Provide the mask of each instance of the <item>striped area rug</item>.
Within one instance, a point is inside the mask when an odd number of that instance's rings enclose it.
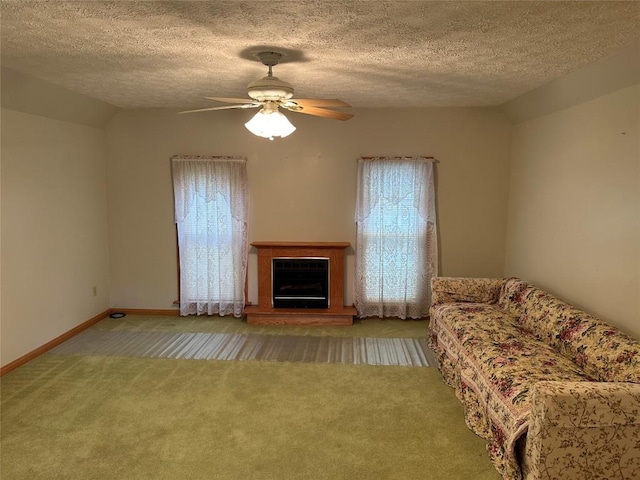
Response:
[[[425,338],[383,338],[275,335],[208,333],[180,333],[104,331],[88,329],[51,350],[52,354],[71,355],[93,355],[204,360],[251,360],[318,363],[331,363],[426,367],[433,364],[428,361],[429,352]]]

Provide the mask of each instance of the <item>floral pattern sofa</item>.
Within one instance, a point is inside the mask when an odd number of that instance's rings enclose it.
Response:
[[[464,406],[467,425],[476,433],[488,441],[487,447],[491,460],[505,480],[572,479],[640,479],[640,343],[612,326],[519,279],[482,279],[437,277],[432,279],[432,304],[430,312],[429,343],[436,356],[445,381],[451,386]]]

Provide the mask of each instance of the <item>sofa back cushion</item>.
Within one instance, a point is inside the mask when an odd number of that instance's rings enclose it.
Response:
[[[572,356],[576,362],[584,361],[585,365],[584,369],[594,375],[597,370],[599,380],[604,381],[640,383],[640,343],[617,329],[598,319],[588,316],[574,325],[568,324],[563,325],[560,334],[563,344],[563,352]]]
[[[499,308],[513,315],[519,316],[523,313],[526,299],[535,288],[531,285],[517,278],[508,278],[503,284],[499,294],[497,304]]]
[[[532,333],[538,339],[548,344],[582,368],[590,376],[598,381],[640,382],[640,343],[619,330],[538,288],[516,279],[509,279],[503,288],[498,302],[499,306],[517,316],[517,320],[521,326]]]
[[[487,278],[436,277],[431,278],[432,300],[432,304],[435,305],[445,303],[483,303],[492,304],[496,303],[505,279]]]

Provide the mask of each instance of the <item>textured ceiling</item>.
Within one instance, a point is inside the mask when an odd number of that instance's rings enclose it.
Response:
[[[246,97],[246,84],[265,75],[267,69],[255,59],[254,53],[269,47],[286,53],[283,62],[273,70],[276,76],[294,85],[297,97],[340,98],[357,107],[464,106],[498,105],[624,47],[640,37],[640,2],[514,2],[330,1],[150,1],[87,2],[3,0],[1,4],[1,64],[120,107],[192,107],[209,106],[204,96]]]

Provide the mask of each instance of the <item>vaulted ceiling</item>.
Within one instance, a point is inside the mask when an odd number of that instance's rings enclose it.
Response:
[[[626,47],[640,38],[640,2],[513,1],[305,1],[84,1],[1,1],[1,65],[123,108],[144,107],[192,108],[209,106],[205,96],[246,97],[246,84],[265,75],[267,70],[254,55],[263,50],[277,50],[285,55],[275,70],[273,74],[295,86],[295,97],[340,98],[358,107],[496,106]]]

